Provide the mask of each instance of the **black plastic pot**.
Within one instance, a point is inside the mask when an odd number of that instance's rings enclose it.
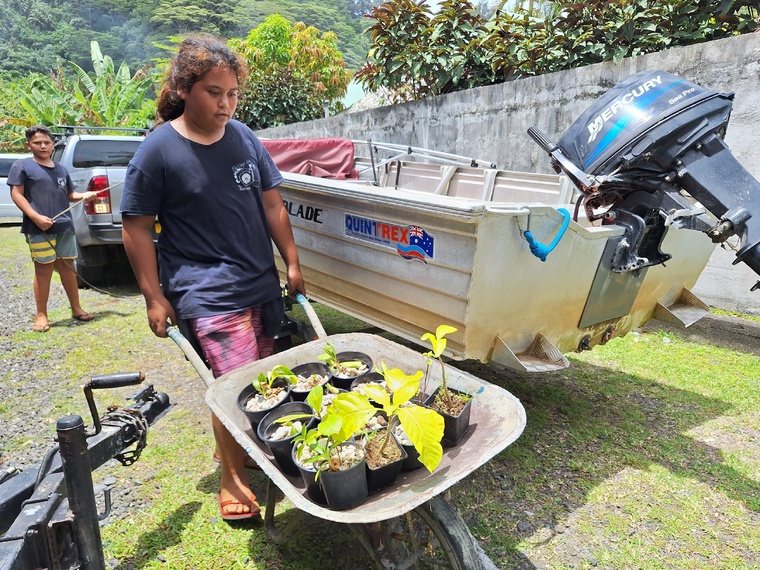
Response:
[[[333,471],[327,470],[320,472],[319,483],[327,501],[328,507],[335,510],[345,510],[358,506],[366,500],[368,493],[366,466],[366,459],[362,458],[360,462],[343,471]],[[362,447],[358,442],[348,441],[340,445],[345,446],[351,446]]]
[[[300,474],[305,486],[307,496],[313,501],[322,505],[326,505],[327,501],[318,481],[316,479],[316,468],[314,468],[313,464],[309,464],[308,468],[301,465],[296,458],[296,449],[294,446],[291,451],[291,460]]]
[[[356,388],[359,386],[366,383],[379,383],[385,380],[382,374],[373,371],[365,374],[356,378],[351,382],[350,387],[350,391],[360,391]],[[376,407],[381,408],[381,405],[371,400],[371,403]]]
[[[339,362],[345,361],[360,360],[366,365],[367,371],[365,374],[372,371],[373,363],[372,359],[366,353],[346,351],[335,354]],[[345,390],[350,390],[351,384],[354,380],[361,377],[362,375],[345,378],[340,376],[336,376],[332,369],[330,382],[337,388]]]
[[[283,387],[286,392],[285,397],[269,408],[262,410],[255,411],[247,410],[245,407],[246,402],[253,396],[258,393],[252,385],[249,385],[241,391],[238,397],[237,402],[238,407],[247,417],[255,434],[259,422],[270,412],[289,400],[290,384],[285,378],[276,378],[271,385],[274,387]]]
[[[319,374],[325,378],[324,384],[329,381],[331,376],[329,368],[324,363],[318,362],[312,362],[299,365],[292,368],[292,372],[297,376],[301,375],[307,377],[311,376],[313,374]],[[291,388],[290,395],[293,401],[305,401],[309,391],[300,391],[295,388],[295,384]]]
[[[438,412],[444,418],[444,434],[441,443],[444,447],[449,447],[456,446],[468,430],[470,423],[470,416],[472,399],[469,400],[462,411],[458,416],[452,416],[433,407],[437,393],[443,388],[439,387],[425,402],[426,406]],[[449,388],[449,392],[466,395],[466,393],[453,389]]]
[[[396,446],[400,450],[401,457],[395,461],[373,468],[367,463],[367,483],[369,495],[392,486],[395,482],[407,457],[407,454],[403,447],[398,442],[394,435],[391,432],[391,439],[387,444]],[[385,438],[385,430],[378,430],[376,437]]]
[[[294,435],[288,438],[280,440],[271,439],[271,437],[280,426],[276,421],[284,416],[303,413],[308,414],[314,414],[314,410],[304,402],[285,402],[264,416],[257,427],[257,434],[260,440],[265,443],[272,453],[278,465],[283,473],[293,476],[298,476],[300,472],[293,460],[292,453]],[[316,421],[316,417],[312,415],[312,417],[300,420],[310,428]]]

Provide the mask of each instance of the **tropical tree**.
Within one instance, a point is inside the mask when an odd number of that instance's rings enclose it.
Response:
[[[116,71],[112,58],[102,54],[97,42],[93,41],[90,46],[94,71],[91,75],[76,64],[71,64],[77,74],[77,81],[73,85],[73,93],[83,114],[82,121],[87,125],[129,127],[145,127],[152,119],[155,113],[155,101],[148,98],[152,93],[153,83],[148,73],[149,66],[145,66],[132,75],[127,65],[123,62]]]
[[[235,8],[237,3],[230,0],[158,0],[153,9],[149,22],[157,31],[184,34],[182,33],[203,31],[218,34],[226,35],[235,25]]]
[[[87,73],[77,64],[69,62],[76,75],[76,80],[67,79],[59,68],[48,76],[38,75],[28,82],[9,82],[3,91],[8,94],[4,99],[18,101],[14,106],[7,105],[2,109],[5,116],[2,120],[8,129],[6,143],[16,145],[26,127],[36,124],[51,126],[66,125],[145,128],[155,115],[155,101],[149,99],[153,84],[145,68],[131,75],[128,65],[122,63],[116,71],[112,58],[102,54],[98,42],[91,42],[93,73]]]
[[[237,113],[239,119],[254,129],[258,129],[318,118],[323,115],[326,105],[330,113],[339,112],[343,107],[340,100],[345,94],[352,75],[346,67],[336,43],[337,39],[333,32],[321,33],[318,29],[301,23],[292,24],[282,16],[274,14],[268,17],[243,40],[231,40],[230,45],[244,56],[250,68],[250,73],[245,84]]]
[[[393,102],[418,99],[493,82],[494,74],[490,62],[490,53],[482,48],[479,40],[484,34],[486,21],[470,1],[445,0],[441,4],[438,13],[434,15],[427,3],[413,0],[397,0],[385,2],[373,10],[370,17],[376,22],[367,29],[372,41],[365,64],[355,78],[369,90],[388,89]]]
[[[752,31],[758,28],[758,9],[756,0],[621,0],[617,2],[594,0],[573,2],[528,0],[502,1],[489,19],[485,20],[469,1],[444,0],[438,14],[433,16],[425,0],[390,0],[376,7],[369,16],[373,22],[368,29],[370,44],[366,63],[357,75],[357,79],[369,90],[387,89],[392,103],[564,69],[648,53],[679,45],[686,45]]]

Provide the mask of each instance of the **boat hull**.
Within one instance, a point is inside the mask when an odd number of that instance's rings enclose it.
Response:
[[[380,188],[361,182],[333,181],[286,173],[281,190],[290,218],[309,297],[423,346],[419,337],[445,323],[459,329],[448,337],[447,354],[453,358],[493,361],[518,370],[541,371],[567,367],[566,353],[594,346],[623,335],[653,318],[658,310],[677,315],[686,303],[690,312],[703,313],[707,308],[689,294],[715,247],[705,235],[691,230],[670,229],[661,247],[673,257],[667,264],[627,273],[613,273],[607,269],[611,250],[624,231],[616,225],[593,227],[571,221],[554,250],[542,261],[533,255],[523,233],[528,229],[535,239],[548,245],[560,230],[564,220],[559,204],[494,202],[392,188]],[[277,257],[278,271],[285,282],[283,261]]]

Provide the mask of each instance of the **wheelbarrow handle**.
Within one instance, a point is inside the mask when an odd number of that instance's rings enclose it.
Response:
[[[318,339],[324,339],[327,335],[317,315],[306,297],[301,293],[297,293],[295,297],[298,302],[305,312],[316,334]]]
[[[216,380],[209,369],[188,340],[182,334],[176,326],[168,326],[166,330],[168,335],[178,346],[183,352],[188,360],[194,368],[207,387],[210,387]]]

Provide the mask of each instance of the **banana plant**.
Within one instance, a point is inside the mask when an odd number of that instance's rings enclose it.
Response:
[[[117,70],[111,57],[102,53],[97,41],[91,41],[91,54],[94,72],[92,76],[75,63],[70,63],[77,77],[77,81],[73,87],[74,97],[87,112],[87,122],[100,126],[139,126],[146,119],[144,110],[148,95],[153,83],[144,68],[131,75],[129,67],[123,61]]]

